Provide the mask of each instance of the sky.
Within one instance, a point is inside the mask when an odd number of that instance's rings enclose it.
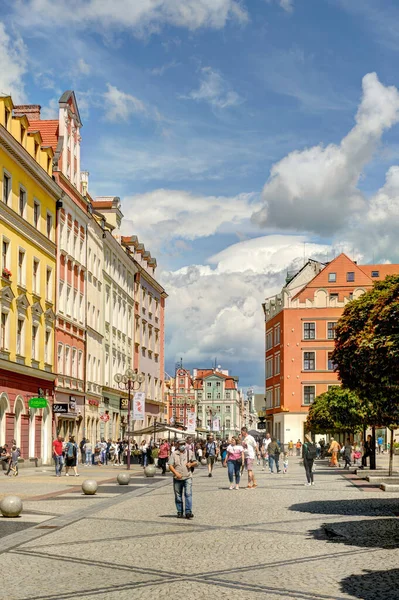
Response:
[[[264,392],[264,299],[282,289],[287,271],[301,267],[307,257],[327,261],[343,251],[360,262],[399,262],[397,235],[399,220],[399,79],[397,68],[399,49],[399,4],[391,0],[158,0],[3,0],[0,21],[0,93],[11,93],[15,103],[41,104],[43,118],[55,118],[59,96],[67,89],[75,90],[82,119],[82,168],[90,171],[90,195],[113,195],[121,197],[125,234],[136,234],[158,262],[157,276],[169,295],[166,310],[166,371],[173,375],[176,361],[182,358],[185,367],[211,367],[214,361],[240,378],[240,385]]]

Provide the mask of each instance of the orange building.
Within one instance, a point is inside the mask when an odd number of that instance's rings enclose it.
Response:
[[[334,348],[334,328],[346,304],[372,288],[373,282],[384,279],[388,274],[399,274],[399,265],[359,265],[342,253],[327,265],[310,259],[298,272],[287,275],[286,284],[280,293],[266,300],[264,304],[266,343],[265,363],[266,383],[266,429],[286,445],[291,439],[295,442],[299,439],[303,441],[308,408],[316,396],[339,384],[331,359],[331,354]]]

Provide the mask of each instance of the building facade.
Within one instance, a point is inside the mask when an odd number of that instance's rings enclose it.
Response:
[[[229,437],[239,432],[242,421],[242,413],[243,409],[241,393],[238,388],[239,377],[230,375],[227,370],[215,369],[194,369],[193,372],[195,399],[195,403],[197,410],[197,419],[198,427],[223,437]]]
[[[53,150],[45,142],[37,128],[31,128],[29,106],[14,106],[9,96],[1,96],[0,101],[0,156],[1,200],[0,205],[1,271],[0,294],[1,323],[0,336],[0,445],[15,439],[20,448],[24,461],[36,463],[38,458],[48,463],[51,459],[52,425],[52,404],[56,374],[54,367],[54,338],[56,262],[56,208],[62,192],[52,178],[52,166]],[[42,395],[49,401],[46,409],[29,409],[29,399]]]
[[[388,275],[399,273],[399,265],[359,265],[342,254],[326,265],[310,259],[298,273],[290,274],[280,294],[266,300],[263,306],[265,317],[266,420],[267,430],[285,443],[304,438],[304,428],[309,407],[317,396],[339,383],[331,358],[334,347],[334,329],[346,304],[372,288],[373,282],[383,279]]]

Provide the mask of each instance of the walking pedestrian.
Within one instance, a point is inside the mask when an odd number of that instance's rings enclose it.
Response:
[[[140,447],[141,455],[141,466],[145,468],[147,466],[148,460],[148,453],[147,455],[148,446],[145,440],[142,440]]]
[[[92,455],[93,451],[91,441],[87,439],[85,441],[84,447],[85,461],[85,465],[87,466],[91,466],[92,464]]]
[[[363,446],[362,464],[361,469],[364,469],[364,467],[367,467],[367,458],[371,458],[372,448],[372,436],[368,435],[366,440],[364,441]]]
[[[271,443],[268,448],[270,473],[273,473],[274,463],[276,466],[276,472],[280,474],[281,470],[279,464],[279,459],[281,450],[279,445],[277,441],[277,438],[273,437]]]
[[[331,454],[331,458],[330,461],[329,466],[335,467],[339,467],[338,460],[338,452],[340,451],[341,447],[339,443],[332,437],[330,441],[329,453]]]
[[[239,442],[238,438],[232,436],[230,444],[227,447],[226,452],[226,456],[224,462],[224,466],[228,465],[227,466],[228,470],[228,475],[230,483],[230,490],[234,489],[238,490],[240,481],[241,473],[241,468],[244,463],[244,448]]]
[[[288,471],[288,453],[284,453],[283,468],[283,472],[285,475]]]
[[[79,445],[80,450],[81,454],[81,464],[85,464],[86,463],[86,459],[84,447],[86,442],[86,439],[84,435]]]
[[[55,463],[55,473],[57,477],[61,476],[63,465],[63,444],[61,435],[58,435],[56,440],[53,441],[53,455]]]
[[[205,455],[207,460],[208,470],[208,477],[212,477],[212,473],[214,464],[217,458],[218,449],[215,441],[212,435],[208,439],[205,449]]]
[[[380,435],[377,440],[378,448],[379,453],[383,453],[384,451],[383,447],[384,441],[384,439],[382,435]]]
[[[169,444],[168,444],[166,439],[163,439],[160,446],[158,456],[158,465],[162,470],[162,475],[166,475],[166,465],[168,460],[169,454]]]
[[[229,445],[229,443],[227,439],[226,439],[221,442],[220,449],[222,465],[226,467],[226,463],[227,449]]]
[[[256,442],[253,436],[249,435],[248,432],[247,427],[242,427],[241,430],[242,445],[244,449],[245,462],[245,466],[247,470],[248,476],[248,483],[247,488],[249,489],[257,487],[257,485],[253,470],[253,465],[255,457],[256,451]]]
[[[349,436],[346,441],[346,443],[343,450],[344,450],[343,455],[345,462],[344,469],[351,467],[352,451],[353,450],[351,442]]]
[[[314,485],[314,480],[313,467],[314,461],[317,455],[316,446],[313,442],[310,434],[305,434],[305,442],[303,445],[302,453],[303,461],[305,469],[307,481],[306,486]]]
[[[170,456],[169,461],[169,468],[173,475],[173,482],[175,501],[177,512],[177,517],[182,519],[185,514],[186,519],[191,519],[195,516],[192,512],[192,469],[196,467],[198,463],[195,458],[193,451],[187,448],[185,440],[180,440],[178,447]],[[183,491],[184,493],[184,503],[183,500]]]
[[[69,476],[69,470],[71,467],[73,468],[75,477],[78,477],[79,475],[77,471],[77,459],[78,447],[76,442],[74,436],[70,436],[67,444],[65,449],[66,461],[66,476]]]
[[[288,444],[288,452],[289,456],[293,456],[294,448],[294,444],[292,440],[290,440]]]
[[[299,438],[296,444],[296,455],[300,457],[302,444]]]

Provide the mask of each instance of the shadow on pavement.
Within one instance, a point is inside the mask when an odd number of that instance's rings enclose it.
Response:
[[[398,518],[390,518],[370,519],[327,523],[322,525],[317,529],[309,531],[310,535],[315,539],[320,540],[327,540],[332,543],[339,543],[352,546],[358,546],[362,548],[373,548],[394,549],[399,548],[399,523]]]
[[[397,600],[399,597],[399,569],[391,569],[393,570],[371,571],[364,571],[364,574],[358,575],[352,575],[341,580],[341,588],[342,592],[362,600],[384,600],[382,599]]]
[[[313,501],[302,503],[294,504],[289,507],[289,510],[304,513],[331,515],[366,516],[392,516],[392,514],[399,515],[399,499],[395,498],[360,498],[351,500],[327,500]]]

